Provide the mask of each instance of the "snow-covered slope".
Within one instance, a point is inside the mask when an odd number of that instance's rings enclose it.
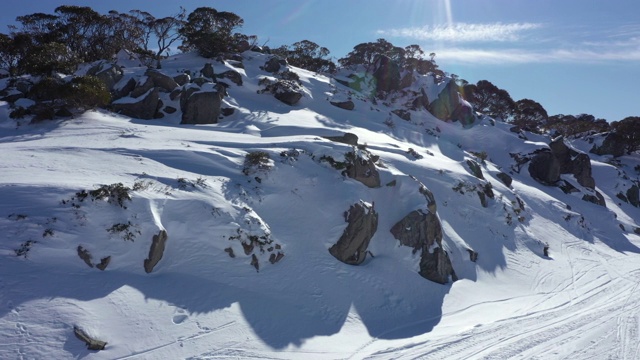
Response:
[[[411,113],[411,122],[391,114],[394,104],[377,103],[327,77],[295,68],[306,94],[296,106],[287,106],[268,94],[257,94],[266,55],[246,52],[243,69],[215,61],[216,74],[231,68],[242,75],[243,86],[230,85],[224,104],[236,111],[215,125],[181,125],[178,113],[159,120],[139,120],[96,110],[70,120],[29,125],[10,120],[6,103],[0,110],[0,358],[172,359],[257,358],[286,359],[383,359],[554,358],[591,359],[640,357],[640,247],[640,210],[615,198],[624,181],[637,179],[638,154],[613,165],[608,157],[592,156],[593,175],[608,207],[599,206],[532,180],[525,167],[518,173],[511,153],[527,154],[548,144],[549,138],[526,133],[526,140],[509,130],[509,125],[485,120],[468,129],[438,120],[425,111]],[[419,255],[400,245],[388,230],[410,211],[427,207],[411,175],[433,191],[444,233],[444,242],[459,280],[443,286],[418,275]],[[328,253],[346,227],[343,213],[360,200],[375,205],[380,222],[368,249],[374,255],[358,266],[345,265]],[[360,145],[381,158],[378,164],[382,187],[371,188],[344,176],[321,157],[341,160],[354,147],[324,138],[348,132],[358,135]],[[187,70],[199,72],[205,59],[182,54],[164,61],[163,72],[172,75]],[[169,235],[163,257],[150,274],[144,271],[153,236],[164,230]],[[108,343],[103,351],[89,351],[74,335],[74,326]],[[117,183],[129,188],[130,200],[101,198],[94,190]],[[261,169],[245,169],[246,154],[265,151],[271,160]],[[260,266],[257,272],[241,243],[249,238],[260,238],[264,248],[253,250]],[[495,196],[483,207],[476,191],[490,181]],[[329,104],[334,100],[352,99],[356,109],[348,111]],[[480,162],[485,181],[474,176],[466,160]],[[514,180],[509,188],[497,176],[508,172]],[[90,267],[78,257],[79,250],[91,253]],[[143,68],[127,68],[128,76],[145,73]],[[94,267],[106,258],[111,259],[103,272]],[[268,259],[279,252],[285,255],[273,265]],[[470,261],[468,249],[478,253],[477,262]],[[587,144],[575,140],[575,148],[587,150]]]

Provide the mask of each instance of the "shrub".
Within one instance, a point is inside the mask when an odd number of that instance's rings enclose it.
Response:
[[[269,168],[270,157],[268,153],[263,151],[253,151],[245,155],[244,165],[243,169],[243,173],[246,175],[259,170],[268,170]]]

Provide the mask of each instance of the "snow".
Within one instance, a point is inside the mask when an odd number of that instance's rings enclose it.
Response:
[[[605,208],[533,181],[524,167],[520,173],[512,171],[510,152],[524,154],[546,145],[550,139],[528,133],[526,141],[509,131],[508,124],[483,121],[470,129],[438,120],[427,113],[412,112],[412,122],[396,119],[393,129],[384,123],[395,105],[372,104],[368,97],[352,91],[328,77],[291,67],[299,76],[307,94],[295,107],[282,104],[270,95],[256,95],[265,55],[244,53],[243,87],[232,84],[224,101],[236,109],[235,114],[214,125],[179,125],[179,117],[142,121],[99,110],[69,120],[27,125],[8,118],[7,103],[0,103],[0,229],[0,358],[170,359],[259,358],[286,359],[481,359],[532,358],[563,359],[639,358],[639,318],[640,237],[632,230],[639,226],[640,210],[615,198],[620,188],[631,184],[620,173],[637,180],[638,155],[624,157],[619,168],[607,163],[607,157],[592,156],[593,175],[608,204]],[[460,281],[444,285],[429,282],[418,274],[419,255],[399,245],[388,230],[411,210],[427,208],[413,175],[433,192],[444,233],[444,243]],[[328,251],[345,229],[343,212],[358,201],[374,204],[379,216],[378,229],[369,247],[374,256],[358,267],[339,263]],[[372,154],[380,156],[381,187],[374,190],[346,177],[318,158],[324,155],[340,160],[353,147],[323,138],[352,131]],[[268,235],[286,256],[276,264],[268,263],[268,253],[257,252],[261,265],[258,273],[234,236]],[[133,188],[126,209],[103,200],[77,200],[78,192],[117,183]],[[474,191],[456,192],[451,189],[460,182],[473,186],[482,183],[468,171],[467,159],[477,159],[496,196],[485,209]],[[168,74],[199,71],[206,60],[187,54],[167,58],[162,69]],[[153,236],[162,229],[169,233],[165,254],[150,275],[143,268]],[[269,169],[243,175],[244,156],[256,150],[270,154]],[[74,325],[108,343],[104,351],[91,352],[72,334]],[[94,264],[109,255],[112,261],[104,272],[87,266],[76,254],[79,245],[91,252]],[[356,110],[348,111],[328,104],[332,98],[352,98]],[[124,240],[124,233],[106,231],[114,225],[129,223],[134,240]],[[35,241],[25,256],[16,256],[15,250],[30,240]],[[508,188],[496,176],[502,170],[515,179]],[[230,64],[213,61],[216,74],[233,68]],[[482,164],[473,153],[485,151],[489,157]],[[467,248],[479,253],[477,262],[470,262]],[[406,152],[411,148],[424,157],[416,159]],[[133,74],[143,75],[144,69],[127,68]],[[543,256],[543,244],[549,244],[549,257]],[[224,251],[231,246],[236,259]]]

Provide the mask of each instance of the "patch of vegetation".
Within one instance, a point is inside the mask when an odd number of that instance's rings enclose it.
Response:
[[[343,162],[336,161],[333,157],[326,155],[322,155],[319,159],[320,162],[326,162],[330,164],[334,169],[338,170],[342,170],[346,169],[348,163],[347,161]]]
[[[206,187],[206,181],[203,177],[199,177],[195,180],[191,180],[184,178],[181,177],[177,179],[179,189],[184,190],[188,188],[188,187],[193,188],[199,187],[204,188]]]
[[[17,221],[22,220],[28,219],[26,218],[29,217],[25,214],[10,214],[8,217],[9,219]]]
[[[27,258],[28,253],[32,247],[33,245],[37,243],[37,241],[29,240],[20,245],[20,247],[16,249],[14,249],[16,256],[22,256],[25,258]]]
[[[44,237],[42,238],[49,236],[53,236],[54,234],[54,233],[53,229],[48,228],[46,229],[45,229],[42,236]]]
[[[242,170],[243,174],[248,175],[254,173],[258,171],[268,171],[270,168],[270,157],[268,153],[264,151],[252,151],[245,155],[244,165]]]
[[[470,151],[470,153],[477,157],[481,162],[482,163],[484,164],[488,157],[488,153],[487,155],[486,151],[476,152]]]
[[[140,230],[135,229],[133,224],[130,222],[125,223],[118,223],[111,226],[110,228],[106,229],[106,231],[112,234],[119,234],[125,241],[129,241],[133,242],[135,240],[136,236],[141,234]]]
[[[121,183],[115,183],[110,185],[103,185],[96,189],[88,192],[92,199],[93,200],[105,200],[109,203],[116,204],[125,209],[128,208],[124,205],[126,200],[130,201],[131,199],[130,193],[131,189],[125,186]],[[84,200],[87,196],[84,191],[76,194],[80,201]]]

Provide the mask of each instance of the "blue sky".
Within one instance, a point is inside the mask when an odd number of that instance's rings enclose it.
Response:
[[[123,11],[138,9],[147,11],[158,17],[176,13],[181,4],[189,12],[202,5],[236,13],[246,21],[241,33],[259,36],[260,42],[273,47],[306,39],[328,48],[336,59],[342,57],[358,44],[384,38],[398,46],[418,44],[428,53],[435,52],[437,62],[443,70],[456,74],[470,82],[486,79],[507,90],[515,100],[529,98],[540,102],[550,115],[587,113],[612,121],[640,114],[640,95],[637,84],[640,79],[640,0],[482,0],[279,0],[267,1],[245,0],[184,0],[180,2],[152,2],[145,0],[75,1],[40,0],[5,4],[0,15],[0,30],[7,33],[6,25],[13,23],[16,16],[39,12],[50,13],[61,4],[89,6],[102,13],[112,9]]]

